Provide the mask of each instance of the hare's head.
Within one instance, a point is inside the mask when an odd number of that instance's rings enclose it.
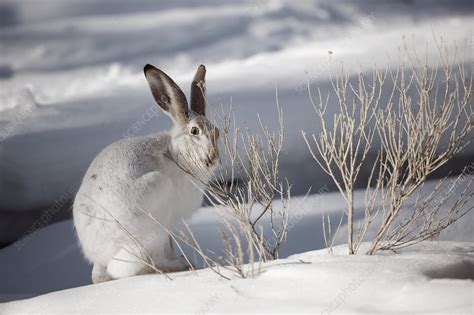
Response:
[[[149,84],[153,97],[162,110],[172,118],[174,126],[171,132],[171,144],[174,155],[181,159],[185,159],[185,162],[191,166],[200,168],[209,169],[216,165],[219,158],[217,141],[219,136],[219,130],[206,118],[205,113],[206,98],[205,95],[205,76],[206,70],[203,64],[199,66],[192,82],[191,87],[191,102],[188,110],[188,103],[184,94],[177,84],[167,75],[162,71],[151,65],[147,64],[144,69],[145,76]]]

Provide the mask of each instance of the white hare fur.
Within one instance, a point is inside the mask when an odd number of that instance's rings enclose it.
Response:
[[[188,269],[188,264],[182,256],[174,257],[171,239],[165,229],[172,229],[176,223],[191,216],[192,212],[200,206],[203,196],[203,190],[218,159],[217,143],[218,131],[205,117],[205,107],[204,84],[205,68],[201,64],[194,78],[191,88],[191,109],[189,110],[185,96],[176,84],[162,71],[148,64],[145,68],[145,75],[156,102],[174,120],[174,126],[170,132],[151,136],[123,139],[108,146],[95,158],[86,173],[73,205],[73,212],[75,228],[86,259],[93,264],[92,279],[94,283],[152,272],[153,266],[162,271],[176,271]],[[197,178],[189,174],[198,174]]]

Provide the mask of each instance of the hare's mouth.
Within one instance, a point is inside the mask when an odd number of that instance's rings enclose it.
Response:
[[[218,157],[217,155],[213,157],[212,158],[208,156],[207,158],[206,156],[205,163],[208,168],[212,167],[216,165],[218,161]]]
[[[209,158],[208,157],[205,161],[205,163],[207,167],[211,167],[215,165],[216,163],[216,161]]]

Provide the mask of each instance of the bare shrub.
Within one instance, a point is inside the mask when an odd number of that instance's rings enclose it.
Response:
[[[220,112],[214,112],[215,125],[220,126],[222,146],[220,156],[223,165],[211,175],[211,179],[206,186],[202,185],[205,172],[200,172],[181,164],[181,168],[190,174],[190,178],[198,187],[202,187],[202,191],[212,205],[218,212],[221,222],[225,229],[220,232],[225,252],[222,261],[214,261],[201,249],[188,226],[186,233],[182,231],[179,237],[192,247],[197,254],[202,257],[208,266],[219,265],[226,268],[230,266],[237,275],[243,278],[255,275],[259,268],[255,266],[256,262],[264,262],[277,258],[280,247],[286,239],[290,209],[290,185],[287,181],[280,178],[279,170],[284,138],[283,114],[277,98],[276,108],[278,115],[278,130],[270,130],[258,114],[257,118],[261,129],[254,133],[247,129],[243,131],[236,126],[232,108],[227,113],[222,107]],[[263,226],[264,219],[269,222],[271,234],[265,236]],[[275,200],[278,200],[279,206],[275,207]]]
[[[344,72],[335,81],[331,76],[331,84],[336,96],[339,109],[339,113],[335,114],[332,129],[327,126],[326,118],[326,112],[330,96],[324,97],[318,88],[318,104],[315,103],[312,97],[310,87],[308,87],[310,100],[316,112],[322,128],[321,134],[317,138],[313,133],[312,138],[317,150],[313,150],[304,132],[303,136],[309,148],[313,158],[317,163],[332,179],[341,193],[347,205],[346,213],[348,226],[348,235],[349,253],[354,254],[353,216],[354,212],[354,187],[364,161],[371,146],[375,133],[376,128],[370,126],[374,120],[373,109],[378,107],[381,96],[381,87],[384,83],[386,75],[375,71],[369,86],[361,73],[358,78],[358,84],[355,88],[349,81],[349,74]],[[351,93],[352,99],[347,95]]]
[[[349,254],[355,254],[377,215],[381,215],[368,254],[372,254],[379,250],[394,249],[410,245],[435,236],[473,209],[466,204],[474,193],[470,190],[472,179],[469,174],[463,174],[446,187],[447,179],[441,179],[432,192],[425,194],[421,193],[428,176],[452,159],[466,146],[472,133],[473,118],[472,97],[472,72],[467,75],[463,62],[458,59],[457,50],[452,58],[447,50],[438,46],[440,67],[431,68],[426,59],[420,59],[415,49],[411,54],[406,46],[401,53],[398,67],[394,70],[375,70],[369,78],[360,71],[353,82],[344,70],[335,80],[331,79],[333,91],[325,97],[318,88],[318,104],[313,101],[311,89],[309,95],[322,127],[321,135],[309,138],[302,132],[307,145],[315,161],[333,180],[346,202],[348,244]],[[355,231],[353,224],[354,210],[354,185],[363,166],[371,169],[367,184],[362,225]],[[431,201],[443,192],[453,192],[461,179],[465,185],[456,202],[449,202],[452,194],[445,194],[435,205]],[[335,95],[339,111],[335,114],[330,127],[326,111],[331,94]],[[378,153],[375,162],[367,159],[369,149]],[[409,205],[411,209],[410,215],[404,216],[402,209]],[[413,204],[409,203],[418,192]]]
[[[253,263],[257,261],[266,261],[278,258],[278,252],[287,235],[289,213],[290,209],[290,185],[286,180],[282,180],[279,175],[280,159],[284,141],[283,114],[277,98],[278,130],[270,131],[258,115],[260,132],[253,133],[249,130],[242,131],[233,124],[233,115],[222,112],[218,118],[221,122],[223,149],[222,160],[226,165],[214,174],[214,178],[207,189],[206,194],[213,205],[221,211],[221,217],[227,231],[222,231],[222,237],[226,250],[226,263],[233,265],[242,277],[255,272]],[[264,235],[262,221],[265,217],[270,223],[271,235]],[[244,256],[248,257],[250,270],[243,271]],[[279,200],[281,205],[278,209],[275,205],[275,200]]]

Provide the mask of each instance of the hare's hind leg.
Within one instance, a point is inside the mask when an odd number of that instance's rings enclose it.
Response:
[[[121,249],[107,265],[107,272],[112,278],[117,279],[129,277],[144,274],[152,273],[156,271],[169,272],[189,270],[189,265],[183,256],[173,257],[173,251],[172,244],[167,235],[162,235],[162,237],[156,237],[154,244],[146,244],[155,247],[153,248],[148,248],[148,253],[152,254],[151,256],[141,254],[135,252],[130,249]],[[153,263],[149,260],[153,258]]]
[[[151,264],[147,258],[143,258],[138,254],[126,249],[120,249],[117,253],[107,265],[107,272],[111,277],[115,279],[119,279],[153,272],[152,268],[151,268],[146,264]]]
[[[107,281],[112,280],[112,279],[109,274],[108,274],[105,266],[94,263],[92,271],[92,276],[91,274],[92,282],[95,284]]]

